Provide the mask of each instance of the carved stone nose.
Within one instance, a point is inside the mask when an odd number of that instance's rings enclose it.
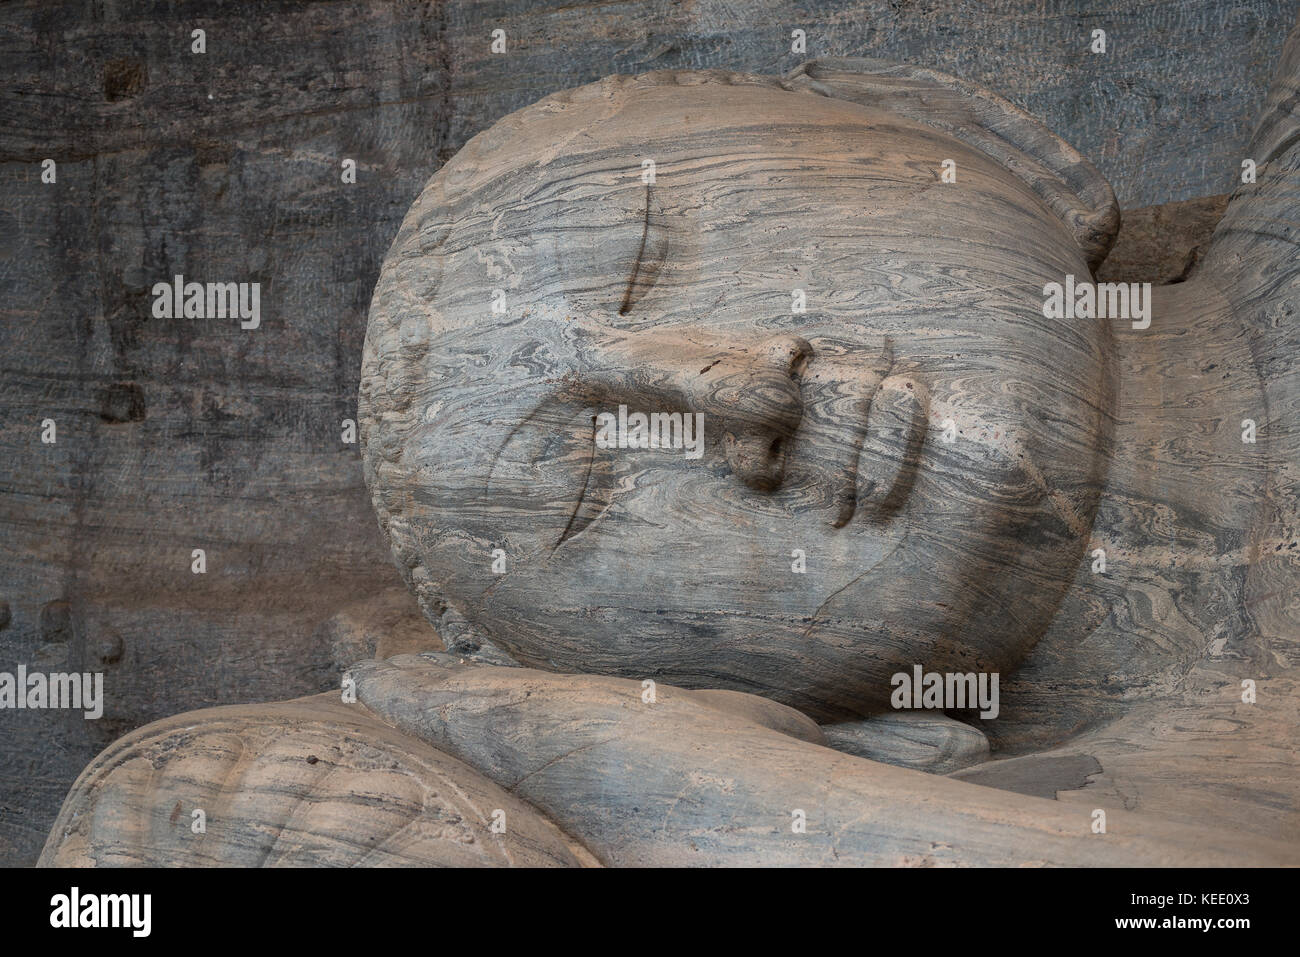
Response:
[[[714,382],[709,384],[710,404],[720,409],[723,423],[722,443],[728,466],[739,481],[757,490],[770,491],[781,485],[790,444],[804,414],[799,377],[813,349],[798,336],[782,335],[764,342],[727,363]]]

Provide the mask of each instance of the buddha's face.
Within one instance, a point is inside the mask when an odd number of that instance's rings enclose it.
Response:
[[[475,139],[430,182],[390,252],[372,307],[362,390],[367,480],[400,564],[436,625],[454,631],[468,626],[528,665],[761,693],[826,719],[886,708],[897,671],[1009,671],[1046,629],[1086,550],[1104,458],[1109,338],[1101,321],[1043,319],[1043,283],[1090,275],[1077,244],[1028,186],[984,155],[921,124],[765,82],[690,75],[607,81],[533,105]],[[704,431],[698,450],[617,448],[620,405],[634,428],[637,413],[680,414]],[[943,161],[955,160],[956,183],[942,182]]]

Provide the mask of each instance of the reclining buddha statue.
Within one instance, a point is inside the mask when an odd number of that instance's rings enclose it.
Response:
[[[1300,117],[1300,40],[1293,36],[1247,156],[1252,168],[1191,275],[1174,285],[1098,284],[1094,277],[1120,229],[1115,195],[1091,163],[1032,117],[986,90],[931,70],[860,59],[816,59],[781,77],[697,70],[614,77],[547,97],[473,137],[416,198],[383,264],[369,314],[359,402],[365,479],[397,568],[444,649],[352,663],[339,690],[283,703],[217,707],[146,725],[107,748],[73,785],[41,858],[48,865],[557,865],[1300,864],[1299,643],[1300,413]]]

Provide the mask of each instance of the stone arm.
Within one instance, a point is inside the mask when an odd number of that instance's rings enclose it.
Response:
[[[738,691],[688,691],[629,680],[464,663],[453,655],[430,654],[359,663],[351,670],[359,702],[343,705],[335,693],[277,705],[218,708],[158,722],[127,736],[94,761],[70,793],[40,861],[43,865],[579,865],[638,866],[717,865],[1228,865],[1246,859],[1261,863],[1300,863],[1297,852],[1255,835],[1180,825],[1107,807],[1105,833],[1094,833],[1094,811],[851,757],[822,746],[820,729],[797,711]],[[194,811],[204,810],[205,832],[193,832]]]

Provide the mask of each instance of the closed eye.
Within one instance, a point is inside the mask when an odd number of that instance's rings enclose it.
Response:
[[[601,455],[596,442],[598,427],[596,414],[591,414],[590,419],[589,456],[579,492],[568,521],[552,549],[557,549],[569,539],[579,534],[609,508],[612,503],[613,484],[613,471],[607,455]]]
[[[512,507],[533,513],[545,527],[562,529],[549,547],[551,551],[581,533],[612,504],[615,482],[613,463],[608,453],[598,448],[595,441],[597,408],[563,394],[552,394],[541,400],[505,438],[494,455],[480,508],[491,509],[494,502],[509,501]]]

